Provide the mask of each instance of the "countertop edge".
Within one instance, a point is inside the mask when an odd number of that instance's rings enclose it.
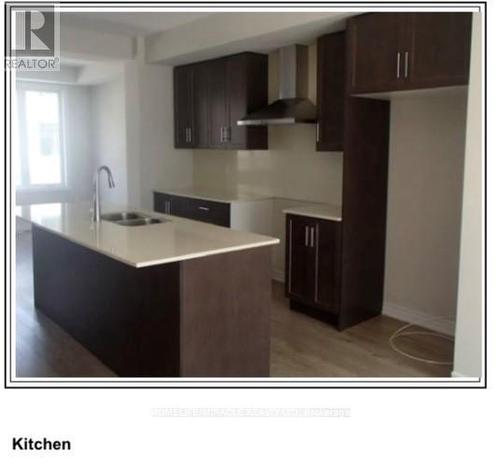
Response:
[[[312,213],[296,211],[292,208],[288,209],[286,209],[282,210],[282,213],[287,214],[292,214],[294,215],[308,217],[322,219],[337,222],[342,222],[342,217],[340,216],[333,216],[317,213]]]
[[[85,248],[137,269],[159,265],[172,263],[221,254],[274,245],[279,244],[280,240],[276,238],[257,243],[253,243],[246,245],[240,245],[201,252],[177,256],[173,258],[167,258],[142,262],[133,262],[86,243],[42,225],[19,216],[19,218],[37,227]]]
[[[246,245],[235,246],[229,247],[222,249],[210,251],[189,254],[174,258],[170,259],[159,260],[143,262],[133,266],[139,268],[149,267],[159,265],[190,260],[200,258],[206,257],[233,252],[248,250],[262,247],[275,245],[280,243],[280,239],[274,239],[265,242]]]

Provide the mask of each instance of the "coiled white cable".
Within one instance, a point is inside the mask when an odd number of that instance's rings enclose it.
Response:
[[[417,361],[435,365],[452,365],[452,362],[435,360],[412,355],[404,351],[396,346],[395,341],[397,338],[414,335],[421,335],[432,336],[453,341],[454,337],[448,335],[435,332],[419,330],[415,331],[405,331],[412,327],[418,327],[416,323],[408,323],[395,331],[389,339],[389,344],[394,351],[406,357]],[[436,320],[448,320],[443,318],[433,318],[421,322],[428,322]]]

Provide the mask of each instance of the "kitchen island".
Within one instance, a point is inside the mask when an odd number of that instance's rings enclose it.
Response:
[[[88,204],[59,203],[18,207],[17,216],[33,224],[33,262],[35,306],[81,343],[121,377],[262,377],[269,376],[271,281],[271,246],[280,243],[278,239],[162,214],[139,211],[162,222],[139,226],[127,226],[104,220],[98,223],[91,222]],[[107,210],[114,212],[127,210],[114,207]]]

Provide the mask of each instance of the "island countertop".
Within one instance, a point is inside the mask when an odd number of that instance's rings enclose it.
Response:
[[[166,222],[141,226],[123,226],[104,220],[94,224],[90,218],[89,205],[85,203],[51,203],[16,207],[16,215],[34,225],[63,237],[73,242],[108,256],[129,265],[137,268],[157,265],[224,253],[279,244],[279,239],[267,236],[244,232],[169,215],[133,208],[102,206],[103,212],[133,211],[162,219]]]

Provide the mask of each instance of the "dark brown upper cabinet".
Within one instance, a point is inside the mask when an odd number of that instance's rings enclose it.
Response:
[[[408,68],[408,79],[413,87],[417,88],[456,85],[467,85],[469,78],[471,27],[472,14],[468,13],[420,13],[411,15],[410,34],[411,45]]]
[[[175,148],[190,148],[194,146],[194,137],[196,132],[194,118],[194,66],[182,66],[174,69],[174,93],[175,131]]]
[[[347,29],[348,93],[355,94],[395,91],[468,84],[470,49],[471,13],[374,13],[357,16],[349,20]]]
[[[174,68],[174,104],[175,148],[204,148],[208,147],[208,130],[206,122],[208,113],[206,81],[207,77],[207,73],[205,68],[198,64],[182,66]]]
[[[316,151],[342,151],[344,146],[345,78],[345,32],[337,32],[320,37],[317,42],[317,106],[318,116],[316,138]]]
[[[179,148],[247,149],[267,149],[267,127],[238,126],[237,121],[250,112],[267,105],[267,85],[268,79],[267,56],[254,53],[239,54],[186,66],[176,67],[174,72],[175,112],[175,125],[176,129],[175,146]]]
[[[268,85],[267,56],[253,53],[243,53],[208,62],[207,65],[209,70],[208,93],[209,144],[210,148],[236,149],[267,149],[267,127],[238,126],[237,121],[249,113],[267,105],[267,91]]]

